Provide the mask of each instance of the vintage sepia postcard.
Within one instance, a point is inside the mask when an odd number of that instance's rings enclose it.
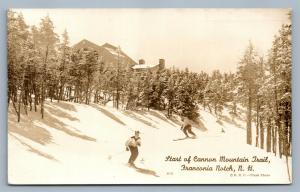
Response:
[[[7,11],[8,90],[8,182],[15,185],[40,184],[288,184],[292,183],[292,111],[291,106],[292,34],[291,9],[189,9],[11,9]]]

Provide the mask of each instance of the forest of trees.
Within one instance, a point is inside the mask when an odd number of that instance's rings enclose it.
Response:
[[[8,106],[12,105],[15,112],[17,122],[21,121],[21,115],[26,117],[28,110],[40,112],[43,119],[45,114],[45,101],[57,102],[62,101],[83,103],[87,104],[94,103],[103,105],[112,100],[115,107],[124,110],[154,109],[164,111],[169,118],[174,114],[179,114],[196,120],[199,115],[199,107],[208,110],[218,118],[222,118],[222,112],[225,108],[230,110],[232,117],[241,115],[238,109],[243,107],[246,122],[245,126],[247,138],[245,142],[265,150],[281,157],[291,156],[292,121],[291,104],[291,75],[292,70],[291,47],[291,27],[289,23],[283,25],[274,38],[273,44],[267,56],[259,55],[256,51],[255,47],[250,41],[238,65],[237,73],[224,73],[216,70],[209,74],[205,72],[198,73],[189,71],[189,69],[181,70],[174,68],[165,69],[154,72],[149,71],[143,81],[131,75],[132,71],[122,68],[122,62],[114,68],[107,68],[96,51],[87,49],[73,50],[69,44],[69,39],[67,31],[60,35],[54,33],[54,25],[48,15],[41,19],[39,26],[28,26],[25,22],[22,14],[8,11]]]

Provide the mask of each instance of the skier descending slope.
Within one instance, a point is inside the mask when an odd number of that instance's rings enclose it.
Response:
[[[131,155],[128,161],[128,166],[133,168],[138,172],[143,174],[152,175],[156,177],[159,177],[156,172],[150,169],[140,168],[142,167],[137,167],[134,163],[138,155],[138,147],[141,146],[141,139],[139,136],[140,132],[139,131],[135,131],[135,135],[129,138],[126,143],[126,151],[129,151],[130,149]]]
[[[130,149],[131,155],[128,161],[128,165],[134,167],[135,167],[134,161],[135,161],[138,155],[138,147],[141,146],[141,138],[139,136],[140,132],[139,131],[135,131],[135,135],[129,138],[127,141],[125,145],[126,146],[126,150],[129,151]]]
[[[192,131],[192,127],[190,121],[187,117],[182,116],[181,119],[183,123],[182,124],[181,129],[185,135],[187,139],[189,137],[190,137],[188,134],[188,133],[192,135],[192,138],[196,138],[196,134]]]

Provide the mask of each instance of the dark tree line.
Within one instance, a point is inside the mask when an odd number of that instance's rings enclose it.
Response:
[[[288,157],[291,156],[292,136],[292,126],[291,93],[292,61],[291,24],[284,24],[275,37],[267,58],[260,57],[256,54],[253,46],[251,43],[246,50],[244,56],[241,60],[238,72],[238,77],[240,80],[239,90],[247,108],[247,143],[251,145],[253,143],[252,130],[253,121],[256,127],[255,146],[264,149],[268,152],[272,152],[282,158],[284,155],[288,166]]]
[[[291,54],[291,25],[283,25],[278,34],[274,39],[273,44],[266,59],[257,55],[252,44],[249,45],[245,52],[244,56],[241,60],[238,72],[240,97],[242,95],[242,99],[247,108],[247,144],[253,144],[252,129],[253,121],[256,126],[255,145],[256,146],[279,155],[281,158],[283,154],[288,157],[291,153],[291,84],[291,69],[292,65]]]

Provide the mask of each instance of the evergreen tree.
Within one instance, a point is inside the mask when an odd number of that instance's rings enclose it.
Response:
[[[258,57],[251,42],[250,42],[244,54],[244,55],[239,64],[238,73],[239,79],[241,83],[240,95],[241,94],[245,95],[247,106],[247,136],[246,134],[247,140],[247,144],[252,144],[252,114],[254,98],[254,92],[256,84],[257,74],[257,69]]]
[[[178,91],[176,99],[177,103],[176,109],[178,112],[179,110],[181,115],[187,117],[192,120],[193,120],[197,119],[199,115],[198,112],[198,106],[196,102],[193,98],[195,93],[191,83],[192,78],[191,80],[189,77],[189,72],[187,68],[185,71],[186,72],[181,72],[180,75],[178,87]]]
[[[42,18],[40,23],[39,25],[38,32],[36,38],[36,43],[35,47],[40,51],[40,53],[42,60],[42,79],[43,77],[41,84],[41,109],[42,119],[44,116],[44,101],[46,97],[46,91],[48,85],[48,93],[52,94],[53,90],[53,85],[55,85],[55,82],[52,82],[57,78],[54,78],[51,74],[51,70],[55,68],[57,64],[57,44],[59,40],[57,35],[54,31],[54,26],[49,16],[45,16],[47,17]]]
[[[66,29],[62,35],[62,41],[59,46],[59,69],[58,67],[59,75],[59,84],[58,97],[58,101],[60,100],[64,100],[64,94],[65,84],[66,84],[68,80],[67,75],[68,77],[68,71],[70,67],[71,61],[71,50],[69,47],[69,39],[67,30]]]
[[[17,14],[9,9],[8,14],[8,27],[7,31],[8,45],[8,105],[11,100],[16,113],[18,122],[20,121],[21,115],[21,105],[25,106],[24,107],[25,113],[27,112],[27,108],[29,93],[29,83],[28,74],[31,70],[29,68],[33,61],[32,59],[33,55],[32,45],[30,42],[30,33],[27,26],[25,22],[22,14]]]

